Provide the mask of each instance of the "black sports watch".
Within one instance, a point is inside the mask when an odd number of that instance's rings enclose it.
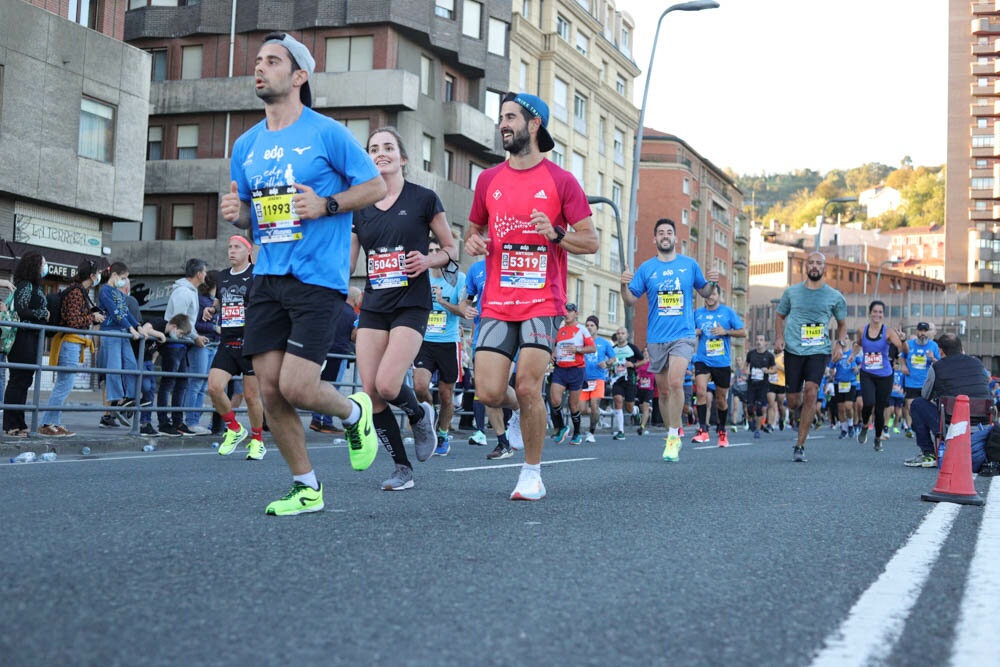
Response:
[[[332,196],[326,197],[326,213],[331,216],[337,214],[340,207],[338,201]]]
[[[558,227],[554,227],[556,234],[556,238],[551,240],[552,243],[557,245],[561,243],[566,234],[565,228]]]

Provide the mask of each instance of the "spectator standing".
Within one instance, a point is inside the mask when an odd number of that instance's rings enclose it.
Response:
[[[196,333],[207,340],[205,347],[191,346],[188,351],[188,361],[189,371],[193,376],[189,380],[183,401],[186,408],[203,408],[208,379],[197,376],[208,374],[218,348],[220,335],[219,312],[214,308],[217,290],[217,271],[208,271],[202,284],[198,287],[199,317],[195,323]],[[191,410],[186,413],[184,422],[186,429],[196,435],[208,435],[212,430],[199,424],[202,413],[196,410]]]
[[[15,286],[13,304],[21,323],[47,324],[49,317],[46,298],[40,283],[48,272],[48,264],[39,252],[29,251],[16,264],[13,277]],[[18,328],[7,361],[24,364],[34,364],[38,362],[39,331]],[[16,405],[24,405],[27,393],[33,382],[35,371],[28,369],[10,369],[9,378],[5,393],[6,402]],[[22,409],[6,408],[2,419],[4,434],[10,437],[27,437],[29,432]]]
[[[105,316],[95,310],[88,291],[100,283],[101,274],[94,259],[80,261],[73,281],[63,292],[60,298],[60,319],[63,326],[85,331],[95,324],[100,324]],[[49,397],[48,410],[43,416],[39,434],[52,437],[67,437],[75,434],[62,425],[60,408],[64,403],[72,390],[76,375],[76,371],[59,371]],[[57,366],[78,368],[83,364],[85,348],[93,354],[95,348],[92,340],[84,334],[59,332],[53,337],[50,350],[50,361],[55,358]]]
[[[199,323],[203,311],[200,307],[198,289],[204,282],[207,274],[206,262],[197,258],[190,258],[185,265],[185,277],[179,279],[175,282],[167,303],[165,317],[168,321],[178,314],[186,314],[192,323]],[[167,342],[161,353],[162,370],[180,373],[189,374],[191,358],[200,365],[205,349],[208,339],[193,330],[186,341]],[[176,408],[195,407],[185,403],[184,398],[191,398],[187,393],[189,378],[185,377],[181,378],[161,377],[158,403],[160,407],[165,407],[168,394],[171,398],[171,406]],[[184,423],[184,416],[182,411],[173,412],[172,423],[164,421],[165,413],[160,413],[161,425],[169,425],[165,434],[161,428],[161,434],[172,435],[170,427],[177,430],[180,435],[189,436],[199,435]],[[198,348],[198,352],[192,353],[188,352],[189,345]],[[174,354],[180,354],[182,358],[175,358]]]
[[[135,376],[114,373],[118,370],[137,370],[136,358],[129,340],[119,336],[103,336],[100,345],[98,366],[107,370],[106,379],[106,403],[113,406],[126,406],[135,404]],[[99,291],[98,303],[104,318],[100,325],[101,331],[127,333],[135,340],[141,337],[139,330],[140,324],[128,309],[126,298],[121,289],[127,285],[129,270],[123,262],[114,262],[106,270],[105,288]],[[123,411],[116,411],[110,420],[106,414],[101,420],[101,426],[106,427],[116,419],[124,426],[130,426],[129,416]]]

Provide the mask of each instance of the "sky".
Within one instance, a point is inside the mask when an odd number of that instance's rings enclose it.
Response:
[[[677,135],[717,166],[750,175],[782,173],[806,167],[824,173],[877,161],[895,167],[908,155],[916,165],[943,165],[946,158],[948,0],[718,0],[720,7],[696,12],[673,11],[665,17],[660,32],[646,112],[645,126]],[[631,14],[637,25],[632,56],[642,71],[635,83],[635,106],[640,107],[658,16],[674,2],[659,0],[617,0],[617,9]]]

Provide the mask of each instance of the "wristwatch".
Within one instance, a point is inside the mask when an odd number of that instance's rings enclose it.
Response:
[[[562,228],[558,227],[554,227],[556,234],[556,238],[552,239],[552,243],[557,245],[561,243],[566,234],[566,230]]]
[[[326,197],[326,213],[331,216],[337,214],[339,210],[339,204],[333,196]]]

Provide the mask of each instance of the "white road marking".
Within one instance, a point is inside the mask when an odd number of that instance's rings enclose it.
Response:
[[[463,468],[447,469],[448,472],[462,472],[511,468],[519,468],[523,466],[523,463],[514,463],[510,464],[501,464]],[[542,461],[541,466],[564,463],[583,462],[597,460],[597,457],[586,457],[588,458],[569,459]]]
[[[957,625],[950,664],[954,667],[978,666],[998,664],[995,622],[1000,616],[1000,597],[996,591],[996,567],[1000,560],[1000,498],[993,498],[991,492],[984,510],[975,550],[970,565]],[[990,483],[990,491],[994,482],[995,478]]]
[[[862,665],[879,664],[889,655],[902,633],[910,614],[961,506],[953,503],[938,503],[927,515],[916,531],[888,562],[883,572],[856,602],[839,628],[826,638],[824,647],[817,654],[811,665],[837,667],[844,665]]]
[[[78,454],[64,454],[58,456],[64,456],[68,458],[59,458],[51,462],[38,461],[35,463],[52,464],[90,463],[124,460],[149,460],[161,458],[214,455],[218,456],[217,450],[211,449],[207,451],[197,450],[156,450],[152,452],[144,452],[140,450],[129,450],[128,454],[107,455],[98,453],[83,456]],[[307,448],[311,451],[326,449],[346,449],[347,445],[311,445]],[[235,450],[231,456],[236,455],[235,458],[241,458]],[[35,464],[6,464],[22,466]],[[278,449],[275,444],[274,449]]]

